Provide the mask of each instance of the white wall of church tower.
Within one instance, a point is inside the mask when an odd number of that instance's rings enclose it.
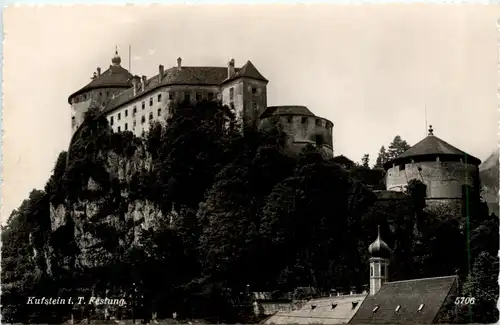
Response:
[[[388,278],[388,272],[389,260],[384,258],[372,257],[370,260],[370,295],[373,295],[377,293],[385,282],[387,282]]]

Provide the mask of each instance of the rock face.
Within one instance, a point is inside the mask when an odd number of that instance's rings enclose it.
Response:
[[[499,151],[495,150],[479,167],[479,171],[482,188],[482,193],[483,199],[487,202],[489,209],[490,213],[494,213],[499,216],[499,166],[500,168],[499,159]]]
[[[54,253],[54,249],[51,245],[47,245],[44,253],[46,257],[52,256],[52,260],[47,260],[47,270],[50,275],[54,264],[65,269],[82,268],[94,268],[104,266],[116,257],[116,247],[129,248],[140,245],[139,236],[142,229],[154,228],[158,221],[163,219],[162,213],[159,207],[146,199],[131,198],[127,189],[134,175],[138,173],[148,172],[152,166],[152,162],[143,147],[138,147],[132,157],[127,157],[111,152],[100,152],[99,156],[107,163],[105,167],[111,180],[119,181],[122,189],[118,198],[104,195],[72,202],[68,201],[50,205],[50,216],[52,233],[57,235],[62,232],[71,234],[71,241],[77,250],[77,254],[70,258],[64,258]],[[90,177],[86,190],[90,192],[100,190],[100,185]]]

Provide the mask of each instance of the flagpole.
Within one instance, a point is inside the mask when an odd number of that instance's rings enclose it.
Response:
[[[131,46],[129,43],[129,71],[131,74]]]

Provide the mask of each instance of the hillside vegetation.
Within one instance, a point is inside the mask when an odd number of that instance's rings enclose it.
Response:
[[[159,318],[170,317],[175,311],[179,318],[200,318],[206,321],[252,322],[241,294],[249,285],[252,291],[291,292],[298,287],[313,286],[320,292],[328,292],[331,288],[361,286],[369,282],[367,246],[375,239],[378,224],[384,239],[395,251],[389,274],[392,280],[459,274],[463,282],[462,295],[475,296],[476,303],[471,311],[465,310],[447,321],[495,322],[498,317],[496,303],[498,296],[498,218],[487,214],[477,195],[471,209],[469,223],[461,216],[451,216],[445,211],[427,211],[423,198],[426,185],[412,181],[405,198],[400,200],[378,201],[368,185],[379,184],[378,171],[361,166],[344,164],[337,159],[326,159],[311,146],[299,156],[291,157],[284,152],[285,135],[278,124],[266,131],[242,130],[233,111],[216,103],[205,102],[196,105],[180,104],[165,125],[154,124],[144,139],[135,138],[130,132],[112,133],[105,118],[90,112],[78,138],[67,152],[61,153],[44,190],[35,190],[9,218],[7,226],[2,229],[2,314],[4,322],[29,322],[53,323],[67,320],[73,306],[64,305],[42,306],[25,304],[29,296],[64,297],[77,296],[124,297],[128,300],[136,290],[137,314],[145,316],[157,311]],[[88,306],[83,315],[90,315],[92,306]],[[122,314],[127,311],[118,309],[113,313]]]

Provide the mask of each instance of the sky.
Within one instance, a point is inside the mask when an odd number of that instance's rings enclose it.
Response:
[[[128,68],[128,45],[132,46],[131,69],[133,74],[151,76],[158,74],[158,65],[174,67],[178,56],[186,66],[226,66],[231,57],[239,67],[249,59],[268,80],[268,105],[305,105],[317,115],[334,122],[333,137],[335,155],[342,154],[357,162],[367,152],[374,164],[379,149],[398,135],[412,145],[426,136],[426,121],[433,126],[435,135],[484,161],[498,146],[498,108],[497,104],[499,39],[497,20],[500,15],[500,6],[407,4],[395,5],[270,5],[217,5],[37,6],[11,7],[4,9],[3,126],[3,180],[1,222],[5,221],[34,188],[43,189],[60,152],[67,149],[71,135],[68,96],[88,83],[97,67],[108,68],[117,45],[124,67]]]

